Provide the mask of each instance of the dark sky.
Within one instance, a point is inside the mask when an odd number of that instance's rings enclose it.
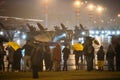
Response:
[[[43,19],[44,21],[44,11],[43,6],[41,1],[43,0],[0,0],[0,16],[12,16],[17,17],[28,18]],[[50,5],[49,4],[48,17],[49,24],[50,26],[57,25],[62,22],[63,22],[67,25],[70,26],[67,24],[74,25],[75,25],[76,22],[75,21],[76,17],[75,19],[75,14],[74,10],[73,5],[74,0],[50,0],[52,1]],[[116,17],[119,12],[120,14],[120,0],[80,0],[84,2],[84,1],[88,1],[88,3],[92,3],[91,2],[96,4],[97,5],[101,5],[105,7],[106,9],[105,13],[104,11],[104,16],[106,16],[108,18],[112,18]],[[84,19],[87,19],[86,15],[89,14],[85,11],[85,7],[84,7],[82,8],[81,9],[81,17],[82,21],[81,22],[85,23],[86,20]]]

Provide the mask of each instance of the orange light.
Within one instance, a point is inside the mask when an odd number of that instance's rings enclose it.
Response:
[[[75,8],[80,8],[81,6],[81,1],[79,0],[75,0],[74,5]]]
[[[103,7],[99,6],[98,5],[97,10],[100,14],[104,9]]]
[[[95,6],[93,4],[89,4],[88,7],[88,8],[90,11],[94,10]]]

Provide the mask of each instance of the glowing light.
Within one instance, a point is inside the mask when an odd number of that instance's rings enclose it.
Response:
[[[19,40],[16,41],[18,42],[16,43],[21,44],[21,41]]]
[[[47,6],[53,3],[53,0],[42,0],[43,5],[47,7],[49,7]]]
[[[22,36],[22,39],[26,39],[27,37],[26,33],[25,35],[24,33]]]
[[[61,35],[65,37],[67,35],[64,33]]]
[[[25,49],[23,49],[22,52],[22,56],[26,55],[25,54]]]
[[[90,31],[90,34],[95,34],[95,32],[94,31]]]
[[[116,34],[119,35],[120,33],[120,31],[117,31]]]
[[[79,38],[79,40],[78,38],[79,42],[84,43],[84,38]]]
[[[17,31],[17,34],[20,34],[20,31]]]
[[[44,0],[44,5],[48,5],[49,1],[50,0]]]
[[[89,3],[87,2],[89,1],[85,1],[85,4]]]
[[[103,34],[106,32],[104,31],[100,32]]]
[[[111,35],[111,31],[107,31],[108,35]]]
[[[96,34],[99,34],[99,31],[96,31]]]
[[[60,43],[64,43],[64,40],[61,40]]]
[[[75,0],[74,5],[75,8],[80,8],[81,6],[81,1],[79,0]]]
[[[83,35],[85,35],[85,32],[80,33]]]
[[[5,33],[2,31],[0,31],[0,35],[3,35]]]
[[[115,35],[115,31],[112,31],[112,35]]]
[[[100,6],[97,7],[97,12],[100,13],[104,10],[104,8]]]
[[[118,14],[119,19],[120,18],[120,14]]]
[[[88,8],[90,11],[94,10],[95,6],[93,4],[89,4],[88,7]]]

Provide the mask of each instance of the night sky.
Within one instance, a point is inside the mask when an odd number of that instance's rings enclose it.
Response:
[[[42,4],[42,0],[0,0],[0,16],[10,16],[14,17],[29,18],[40,19],[44,20],[44,9]],[[48,19],[49,23],[48,21],[49,26],[51,26],[51,28],[56,25],[58,25],[62,22],[64,22],[64,24],[71,27],[77,23],[75,21],[76,17],[75,19],[75,14],[74,10],[73,5],[74,0],[50,0],[52,1],[49,6],[48,11]],[[88,3],[94,3],[95,5],[99,5],[104,6],[106,10],[104,12],[102,15],[106,19],[115,18],[120,12],[120,0],[80,0],[84,2],[84,1],[88,1]],[[81,23],[82,23],[86,26],[88,25],[86,24],[85,24],[87,20],[88,12],[84,10],[86,10],[85,6],[83,7],[81,7]],[[42,24],[44,24],[43,22]]]

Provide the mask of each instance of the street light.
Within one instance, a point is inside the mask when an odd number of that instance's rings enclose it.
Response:
[[[77,25],[79,25],[80,17],[80,8],[82,4],[80,0],[76,0],[74,1],[74,5],[76,16],[76,21]]]
[[[87,8],[91,11],[93,11],[95,7],[93,4],[89,4]]]
[[[117,18],[120,18],[120,14],[116,15],[119,17]]]
[[[97,6],[97,12],[100,13],[105,9],[101,6]]]
[[[76,9],[80,9],[81,5],[81,1],[79,0],[75,0],[74,5],[74,6]]]
[[[118,19],[118,25],[120,26],[119,22],[120,24],[120,14],[117,15]]]

